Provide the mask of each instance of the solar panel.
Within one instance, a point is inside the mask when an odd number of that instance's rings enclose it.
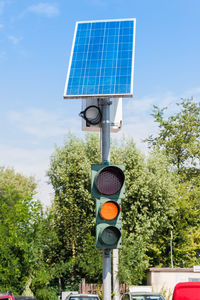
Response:
[[[133,72],[135,37],[135,19],[123,19],[121,20],[109,20],[97,21],[77,22],[76,24],[70,60],[65,88],[64,94],[64,98],[111,97],[132,97],[133,93]]]

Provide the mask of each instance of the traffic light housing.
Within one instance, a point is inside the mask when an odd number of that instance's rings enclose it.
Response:
[[[122,225],[121,220],[121,201],[125,196],[125,183],[124,166],[120,165],[93,164],[91,167],[92,173],[91,192],[92,198],[96,198],[96,244],[97,248],[108,249],[121,248],[121,229]]]

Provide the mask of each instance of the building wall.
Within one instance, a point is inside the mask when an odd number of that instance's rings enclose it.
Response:
[[[188,271],[185,269],[170,269],[166,270],[166,269],[161,270],[161,269],[156,270],[156,268],[152,268],[148,270],[147,275],[147,285],[152,285],[153,291],[156,292],[161,293],[165,296],[166,300],[171,299],[172,299],[172,296],[175,285],[180,282],[196,281],[200,281],[200,273],[193,272],[193,269],[188,269]]]

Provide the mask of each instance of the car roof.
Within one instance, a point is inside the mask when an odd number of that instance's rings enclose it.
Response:
[[[157,296],[159,295],[160,296],[162,296],[162,295],[158,293],[148,292],[130,292],[126,294],[135,295],[151,295],[154,296],[152,295]]]
[[[72,294],[74,293],[70,294],[70,298],[71,296],[78,297],[98,297],[98,295],[96,294],[74,294],[76,293]]]

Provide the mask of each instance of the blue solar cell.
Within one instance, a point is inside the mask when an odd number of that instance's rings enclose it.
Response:
[[[133,47],[134,43],[134,31],[135,19],[129,20],[117,20],[109,21],[83,22],[77,23],[77,27],[69,69],[64,97],[68,98],[79,97],[83,95],[88,97],[93,96],[132,96],[132,86],[133,82],[132,73],[134,49]]]
[[[92,22],[91,24],[90,22],[92,29],[104,29],[105,27],[105,22]]]

